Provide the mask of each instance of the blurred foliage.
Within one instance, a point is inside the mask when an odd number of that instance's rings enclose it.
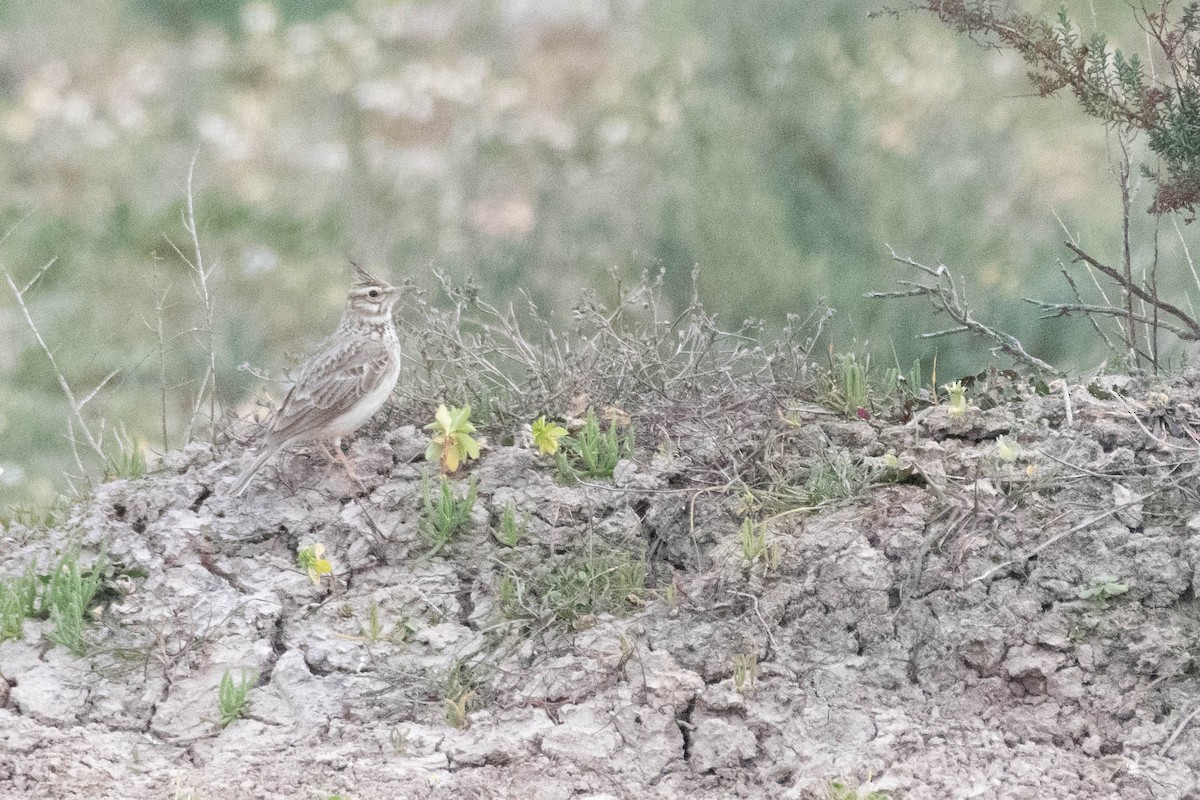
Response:
[[[1105,132],[1069,105],[1033,99],[1015,55],[978,50],[930,17],[866,18],[860,2],[669,0],[648,4],[616,0],[449,0],[443,1],[43,0],[0,6],[0,183],[0,225],[13,231],[0,249],[0,260],[19,281],[59,259],[30,296],[30,310],[73,382],[85,391],[114,368],[122,377],[95,401],[94,413],[125,424],[134,440],[161,450],[161,416],[167,416],[171,445],[179,445],[207,364],[191,273],[172,245],[192,255],[181,218],[189,163],[196,152],[196,214],[206,262],[215,265],[219,399],[231,408],[260,383],[241,363],[279,372],[336,323],[353,259],[400,279],[433,285],[432,267],[477,280],[480,295],[499,305],[524,286],[538,306],[566,316],[588,288],[611,294],[610,270],[623,280],[661,268],[680,305],[688,302],[692,266],[699,266],[701,298],[733,327],[749,316],[780,327],[790,313],[806,316],[823,297],[838,311],[834,349],[871,349],[904,365],[937,357],[940,377],[977,372],[989,357],[985,347],[963,340],[934,347],[911,336],[936,326],[918,306],[862,301],[863,291],[891,287],[897,275],[882,246],[954,266],[984,303],[981,313],[1045,359],[1071,368],[1096,359],[1085,324],[1039,322],[1020,296],[1067,296],[1056,269],[1065,225],[1100,253],[1118,248],[1120,204],[1109,169]],[[0,294],[0,506],[25,498],[47,499],[63,487],[66,406],[8,295]],[[1140,42],[1130,16],[1104,10],[1095,23]],[[160,370],[155,298],[165,294],[161,325],[167,333]],[[1030,2],[1032,12],[1054,11],[1058,4]]]
[[[1161,166],[1145,173],[1157,183],[1152,211],[1159,214],[1187,210],[1194,220],[1196,203],[1200,203],[1200,138],[1195,134],[1200,122],[1200,91],[1195,85],[1200,73],[1200,3],[1189,2],[1173,7],[1171,0],[1142,6],[1134,15],[1145,32],[1149,49],[1145,56],[1110,46],[1107,35],[1097,30],[1086,37],[1063,6],[1053,20],[1008,7],[1000,8],[988,0],[929,0],[921,7],[936,14],[944,22],[986,46],[1014,50],[1029,67],[1029,80],[1041,96],[1048,97],[1069,90],[1085,113],[1119,130],[1146,132],[1150,150],[1159,157]]]

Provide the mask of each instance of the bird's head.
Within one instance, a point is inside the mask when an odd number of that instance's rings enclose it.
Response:
[[[377,277],[361,266],[355,264],[356,280],[348,295],[347,311],[369,321],[378,320],[382,321],[390,318],[401,293],[400,289]]]

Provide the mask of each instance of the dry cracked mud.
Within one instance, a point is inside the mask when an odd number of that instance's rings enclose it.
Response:
[[[836,780],[866,798],[1200,798],[1200,604],[1200,375],[1193,372],[1166,388],[1121,381],[1049,393],[1018,392],[985,410],[924,409],[902,425],[805,412],[757,412],[741,426],[639,430],[638,449],[609,479],[562,485],[550,461],[519,445],[492,447],[454,483],[460,493],[477,480],[478,499],[468,531],[434,555],[421,530],[424,439],[413,426],[358,437],[351,449],[366,492],[302,453],[265,472],[242,499],[222,495],[244,454],[197,444],[169,455],[153,476],[104,483],[53,530],[11,527],[2,535],[0,571],[16,576],[33,560],[44,569],[75,541],[86,563],[105,552],[108,590],[87,633],[92,649],[78,657],[48,640],[50,621],[26,621],[23,639],[0,642],[0,798],[522,798],[827,798]],[[719,481],[695,482],[693,467],[718,436],[770,440],[754,457],[798,464],[795,504],[776,508]],[[218,725],[217,687],[226,670],[253,678],[248,714],[225,727]],[[316,586],[297,565],[297,548],[320,542],[335,571]],[[512,548],[492,534],[510,505],[526,528]],[[626,597],[611,590],[630,569],[643,570]],[[760,541],[742,542],[746,515],[763,523]]]

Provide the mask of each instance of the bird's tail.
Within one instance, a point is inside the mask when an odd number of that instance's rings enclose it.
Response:
[[[229,491],[229,496],[237,497],[243,493],[255,475],[270,458],[280,449],[278,445],[265,445],[263,449],[239,475]]]

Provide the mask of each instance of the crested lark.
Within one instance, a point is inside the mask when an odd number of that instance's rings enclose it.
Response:
[[[305,362],[296,381],[267,423],[258,455],[240,474],[228,493],[233,496],[241,495],[255,475],[274,454],[293,443],[315,439],[324,451],[325,441],[331,440],[337,457],[354,478],[353,469],[340,450],[340,441],[370,419],[381,407],[395,386],[400,370],[400,345],[392,313],[400,294],[399,290],[355,265],[357,280],[349,293],[346,308],[338,328]]]

